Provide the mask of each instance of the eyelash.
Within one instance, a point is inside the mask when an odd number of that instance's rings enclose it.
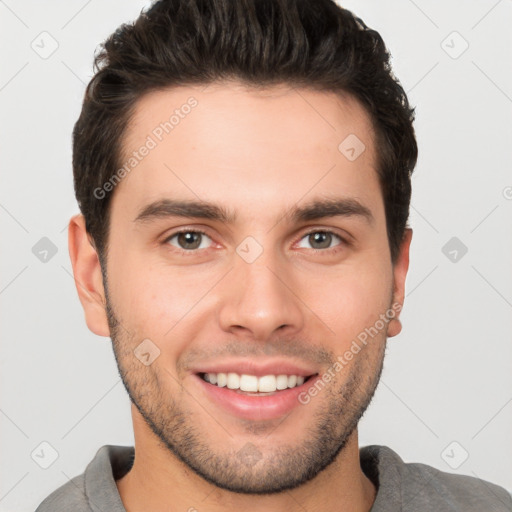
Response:
[[[324,253],[333,254],[341,250],[341,246],[351,246],[350,242],[333,230],[325,229],[314,229],[303,234],[299,239],[299,241],[308,236],[315,233],[325,233],[333,235],[339,239],[341,243],[331,248],[323,249],[309,249],[315,253]],[[196,233],[204,235],[211,239],[211,237],[204,231],[197,229],[186,229],[186,228],[175,232],[170,235],[161,243],[168,246],[168,242],[177,235],[184,233]],[[189,256],[197,255],[198,251],[203,251],[208,249],[196,249],[186,250],[173,246],[172,250],[177,252],[182,255]]]

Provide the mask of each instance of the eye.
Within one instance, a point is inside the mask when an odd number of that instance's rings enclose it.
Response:
[[[200,249],[208,249],[211,244],[212,240],[205,232],[199,230],[185,229],[171,235],[165,239],[163,243],[171,245],[183,253],[193,253]],[[302,248],[309,248],[315,251],[328,252],[331,248],[335,253],[337,246],[350,245],[345,239],[333,231],[327,230],[316,230],[305,234],[301,239],[298,246]],[[304,242],[310,244],[310,247],[304,246]],[[338,244],[331,245],[338,239]]]
[[[347,244],[346,240],[345,240],[339,235],[331,231],[327,230],[316,230],[305,234],[301,240],[305,240],[307,243],[311,244],[313,250],[321,250],[334,248],[330,245],[337,238],[341,243],[336,244],[335,247],[344,243]],[[299,247],[304,247],[304,245],[299,245]]]
[[[198,249],[207,249],[209,244],[205,243],[205,238],[212,241],[210,237],[205,233],[201,231],[189,230],[183,230],[168,237],[164,242],[174,246],[183,251],[188,252]]]

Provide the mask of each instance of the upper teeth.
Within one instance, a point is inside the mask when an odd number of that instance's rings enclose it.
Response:
[[[277,390],[282,390],[295,387],[303,384],[305,380],[303,376],[293,375],[267,375],[260,377],[252,375],[232,373],[204,373],[204,380],[220,387],[226,387],[234,390],[238,389],[249,392],[273,392]]]

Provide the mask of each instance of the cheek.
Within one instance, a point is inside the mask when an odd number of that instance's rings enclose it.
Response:
[[[217,274],[211,276],[212,272],[188,269],[184,267],[171,268],[160,261],[154,261],[134,255],[123,259],[110,273],[115,292],[111,297],[117,314],[128,330],[138,338],[149,338],[160,344],[172,340],[176,341],[176,335],[186,327],[190,328],[194,318],[201,306],[208,302],[207,295],[218,279]]]
[[[388,269],[376,264],[371,268],[357,270],[353,267],[345,269],[343,273],[339,273],[335,275],[318,282],[318,286],[308,293],[304,302],[312,305],[312,309],[334,333],[330,332],[336,341],[337,345],[347,346],[366,328],[374,325],[380,314],[385,313],[390,306],[389,302],[391,295],[391,276]]]

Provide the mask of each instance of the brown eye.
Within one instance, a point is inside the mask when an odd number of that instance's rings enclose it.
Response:
[[[190,251],[197,249],[202,249],[207,248],[208,244],[205,245],[205,238],[208,239],[210,238],[203,232],[197,231],[193,231],[189,230],[176,233],[167,238],[166,242],[173,246],[183,250]],[[174,238],[176,243],[173,242]]]
[[[331,244],[337,240],[341,242],[345,241],[338,235],[330,231],[317,230],[306,234],[301,240],[299,247],[306,248],[311,248],[315,250],[319,250],[330,249],[338,245],[342,245],[340,243],[332,245]],[[310,247],[302,245],[302,240],[306,240]]]
[[[311,245],[315,248],[321,248],[319,249],[329,248],[332,240],[332,234],[324,232],[318,232],[316,233],[310,234],[308,240]],[[315,247],[316,243],[318,245]]]

